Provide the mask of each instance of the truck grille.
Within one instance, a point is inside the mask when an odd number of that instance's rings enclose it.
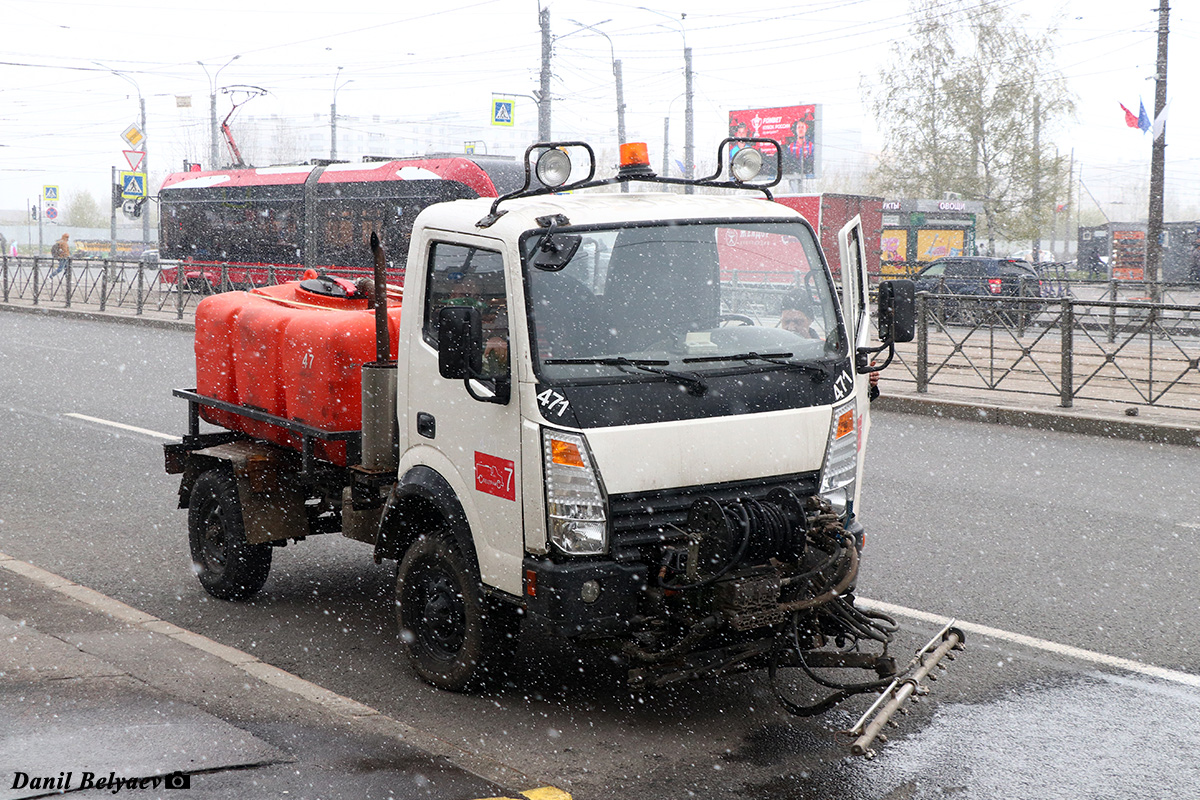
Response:
[[[678,534],[668,526],[682,526],[686,521],[689,509],[699,498],[708,496],[722,503],[734,501],[743,497],[762,499],[775,488],[787,488],[801,498],[817,494],[819,473],[813,472],[768,477],[742,481],[665,489],[644,492],[610,495],[609,500],[612,529],[611,545],[615,547],[635,547],[678,538]]]

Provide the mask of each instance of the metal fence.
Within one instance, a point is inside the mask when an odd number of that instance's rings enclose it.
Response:
[[[1050,292],[1043,281],[1039,295],[995,296],[918,293],[917,341],[897,347],[897,368],[889,370],[888,378],[912,381],[922,394],[937,386],[1055,396],[1065,408],[1082,399],[1200,410],[1200,285],[1116,281],[1072,281]],[[40,257],[5,257],[0,260],[0,283],[4,303],[127,310],[133,313],[182,318],[207,294],[246,287],[252,277],[246,268],[228,264],[186,265],[168,261],[76,260],[60,271],[55,259]],[[793,288],[735,277],[727,283],[728,312],[751,314],[759,324],[774,324],[783,296]],[[300,278],[298,267],[261,267],[253,276],[255,284],[283,282]],[[1148,302],[1156,293],[1163,302]]]
[[[935,386],[1057,396],[1061,407],[1071,407],[1076,399],[1084,399],[1200,410],[1200,306],[1195,303],[1151,303],[1147,301],[1040,297],[971,297],[968,304],[961,295],[918,293],[916,342],[898,347],[897,360],[921,394]]]
[[[128,309],[138,316],[154,312],[183,319],[203,297],[214,293],[297,280],[304,271],[302,267],[257,266],[249,267],[226,263],[184,264],[174,261],[134,261],[115,259],[71,259],[65,268],[59,268],[57,259],[46,257],[3,257],[0,261],[0,284],[3,301],[60,307],[87,306],[101,310]]]

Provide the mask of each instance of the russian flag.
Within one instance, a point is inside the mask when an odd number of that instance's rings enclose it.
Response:
[[[1138,117],[1122,104],[1119,104],[1125,115],[1125,120],[1128,127],[1135,128],[1139,127]]]
[[[1139,100],[1139,113],[1137,125],[1144,133],[1150,130],[1152,125],[1147,113],[1141,100]]]

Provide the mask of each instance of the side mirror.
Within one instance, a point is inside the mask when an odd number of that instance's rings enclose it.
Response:
[[[912,280],[901,279],[880,282],[878,292],[878,322],[880,341],[902,343],[913,341],[915,334],[915,285]]]
[[[530,260],[532,265],[541,270],[554,272],[561,270],[569,263],[576,253],[582,241],[582,237],[578,234],[556,233],[552,231],[543,236],[535,248]]]
[[[478,375],[482,369],[482,330],[480,313],[476,308],[455,306],[443,308],[438,313],[438,362],[440,376],[450,379],[464,379]]]

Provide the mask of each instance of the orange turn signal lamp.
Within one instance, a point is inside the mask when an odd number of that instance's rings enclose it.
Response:
[[[855,411],[852,409],[844,412],[838,417],[835,439],[840,439],[844,436],[855,431]]]
[[[582,468],[586,466],[577,444],[557,439],[550,439],[552,463],[561,465]]]

